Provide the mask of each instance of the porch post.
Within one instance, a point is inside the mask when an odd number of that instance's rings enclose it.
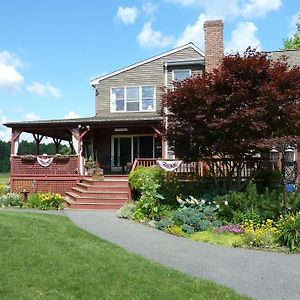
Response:
[[[43,135],[35,134],[34,133],[32,134],[36,143],[36,151],[37,153],[35,154],[39,155],[40,153],[40,146],[39,148],[40,143],[42,140],[44,136]]]
[[[55,146],[56,155],[59,151],[59,147],[61,143],[61,139],[57,138],[52,138]]]
[[[11,144],[11,153],[10,157],[11,173],[10,175],[11,179],[13,178],[14,172],[14,155],[17,155],[19,142],[19,137],[22,132],[23,131],[19,131],[13,128],[12,127]],[[14,182],[11,180],[12,184]],[[13,191],[13,186],[12,189]]]

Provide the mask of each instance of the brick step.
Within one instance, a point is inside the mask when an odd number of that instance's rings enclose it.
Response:
[[[81,189],[80,187],[72,187],[70,191],[78,194],[78,196],[83,197],[87,196],[88,197],[105,198],[124,198],[122,197],[128,198],[129,192],[128,188],[124,191],[119,191],[119,188],[106,191],[105,192],[102,188],[97,190],[91,190],[93,191]]]
[[[124,202],[128,201],[129,198],[128,195],[124,196],[124,195],[106,195],[90,196],[85,194],[84,195],[80,195],[76,193],[72,192],[67,192],[66,195],[67,196],[72,200],[78,202],[102,202]]]
[[[101,186],[91,185],[84,183],[77,183],[77,187],[83,190],[88,191],[97,191],[101,190],[103,192],[109,192],[117,190],[117,191],[122,192],[128,192],[129,190],[128,184],[127,186],[119,186],[119,185],[115,183],[112,185],[107,185]]]
[[[71,209],[83,209],[87,210],[91,209],[104,210],[116,210],[123,206],[124,203],[105,203],[107,202],[101,203],[90,203],[92,202],[84,203],[79,203],[72,200],[67,197],[65,199],[67,207]]]
[[[124,179],[120,180],[110,180],[106,179],[103,181],[97,181],[90,179],[83,178],[82,183],[87,184],[85,185],[96,186],[102,187],[107,186],[116,186],[116,185],[120,187],[128,187],[128,180]]]

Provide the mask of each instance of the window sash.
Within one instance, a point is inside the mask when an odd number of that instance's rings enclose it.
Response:
[[[126,87],[121,87],[111,88],[111,112],[140,112],[155,111],[156,103],[156,86],[148,86]]]

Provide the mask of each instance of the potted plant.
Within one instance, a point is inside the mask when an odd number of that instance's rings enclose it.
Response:
[[[94,175],[96,166],[97,164],[90,156],[85,162],[85,166],[87,173],[87,175]]]

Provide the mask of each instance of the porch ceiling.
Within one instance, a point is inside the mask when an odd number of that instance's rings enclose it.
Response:
[[[127,126],[133,126],[152,125],[156,125],[161,123],[163,119],[161,115],[155,114],[150,114],[146,116],[139,116],[138,114],[135,116],[129,116],[118,114],[117,116],[103,117],[91,117],[87,118],[67,119],[42,120],[32,121],[9,122],[4,124],[7,127],[25,132],[39,134],[45,136],[53,137],[58,138],[64,140],[70,140],[71,138],[70,129],[79,127],[79,125],[84,126],[90,126],[91,130],[97,128],[107,128]]]

